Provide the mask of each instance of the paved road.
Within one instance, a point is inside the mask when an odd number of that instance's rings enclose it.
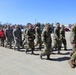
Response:
[[[76,75],[76,68],[74,69],[71,68],[68,63],[69,55],[70,50],[66,51],[62,50],[61,52],[65,54],[63,55],[57,55],[55,50],[50,57],[51,58],[54,60],[42,60],[40,59],[38,53],[39,55],[40,51],[35,51],[36,55],[32,55],[28,54],[26,55],[24,52],[24,50],[21,50],[21,52],[16,51],[8,49],[1,47],[0,48],[0,75]],[[69,33],[66,33],[67,37],[66,36],[68,43],[68,49],[71,49],[71,45],[69,41]],[[45,56],[44,58],[46,58]]]

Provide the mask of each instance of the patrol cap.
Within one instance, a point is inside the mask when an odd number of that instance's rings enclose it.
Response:
[[[49,25],[50,27],[50,23],[46,23],[45,25]]]
[[[55,23],[60,25],[60,23],[59,22]]]
[[[42,24],[39,22],[34,25],[39,26]]]

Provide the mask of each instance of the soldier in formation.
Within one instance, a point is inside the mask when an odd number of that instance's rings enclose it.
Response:
[[[56,28],[55,26],[53,37],[54,43],[53,48],[57,49],[58,50],[58,54],[62,54],[60,52],[61,48],[61,44],[60,31],[60,23],[56,23]]]
[[[38,23],[36,24],[35,33],[35,45],[36,47],[39,43],[39,50],[41,50],[41,43],[42,45],[41,40],[41,32],[40,25],[42,24]]]
[[[6,43],[6,48],[8,44],[9,46],[9,48],[12,49],[12,45],[13,37],[13,32],[10,26],[11,25],[8,25],[6,31],[5,31]]]
[[[70,60],[68,61],[71,67],[74,68],[75,68],[76,62],[75,63],[76,59],[76,24],[74,24],[71,30],[70,37],[70,41],[72,45],[72,52],[70,54]]]
[[[44,46],[44,50],[45,51],[41,52],[40,57],[42,60],[42,56],[47,55],[47,59],[50,59],[51,50],[51,46],[52,42],[50,31],[49,29],[50,27],[49,23],[47,24],[46,24],[45,28],[42,32],[42,39]]]
[[[29,48],[31,48],[32,52],[31,54],[34,54],[34,32],[32,28],[32,25],[30,23],[29,26],[26,32],[27,40],[27,47],[25,52],[27,53]]]
[[[22,34],[19,28],[19,26],[16,26],[14,32],[13,32],[15,44],[14,48],[15,50],[17,46],[17,50],[20,51],[21,41],[21,34]]]
[[[63,24],[61,27],[60,34],[61,42],[64,46],[64,50],[67,50],[67,44],[65,36],[65,29],[64,31],[65,26]]]

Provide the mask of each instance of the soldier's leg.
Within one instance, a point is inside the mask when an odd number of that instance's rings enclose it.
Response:
[[[1,37],[0,39],[0,47],[1,45]]]
[[[60,53],[61,47],[61,41],[59,39],[58,44],[58,54],[62,54]]]
[[[12,39],[10,39],[9,42],[10,49],[12,49]]]
[[[31,41],[31,45],[32,53],[30,54],[34,54],[34,48],[35,50],[34,45],[34,41]]]
[[[4,48],[4,39],[2,38],[0,38],[0,46],[3,46]]]
[[[40,44],[39,42],[39,48],[41,51],[42,46],[41,42]]]
[[[30,47],[30,42],[28,40],[27,45],[25,52],[27,55],[28,50]]]
[[[47,46],[47,59],[50,59],[51,49],[51,43],[48,43]]]
[[[47,53],[45,49],[44,51],[42,51],[40,55],[40,58],[41,60],[43,55],[44,57]]]
[[[66,39],[63,39],[64,50],[67,50],[67,44]]]
[[[53,47],[52,46],[53,50],[55,48],[56,51],[57,49],[57,40],[54,40]]]
[[[50,59],[50,49],[48,49],[47,55],[47,59]]]
[[[22,41],[18,40],[18,51],[20,51],[21,42]]]
[[[73,68],[75,67],[75,63],[76,57],[76,51],[71,57],[71,59],[69,61],[70,66]]]
[[[35,42],[35,48],[38,44],[38,41],[36,39]]]
[[[2,41],[2,45],[4,48],[4,38],[2,38],[1,43]]]

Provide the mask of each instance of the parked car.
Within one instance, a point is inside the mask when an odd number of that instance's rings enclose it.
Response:
[[[64,30],[66,31],[70,31],[69,28],[65,27]]]

